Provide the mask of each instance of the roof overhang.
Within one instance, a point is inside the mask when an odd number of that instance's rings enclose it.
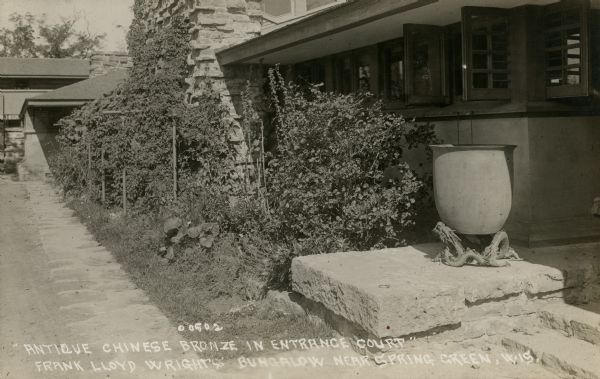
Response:
[[[88,79],[90,75],[21,75],[23,74],[16,75],[4,74],[0,74],[0,78],[19,79]]]
[[[476,0],[371,0],[351,2],[300,20],[277,30],[234,46],[219,50],[216,55],[222,65],[259,63],[270,64],[286,64],[304,61],[371,45],[403,36],[403,25],[408,23],[425,24],[444,26],[461,21],[461,8],[465,6],[512,8],[527,4],[536,5],[546,5],[559,0]]]
[[[21,117],[22,118],[28,108],[58,108],[79,107],[84,105],[94,100],[95,99],[83,100],[80,99],[76,100],[63,100],[65,99],[57,100],[43,100],[43,101],[32,99],[28,99],[24,103],[20,113]]]

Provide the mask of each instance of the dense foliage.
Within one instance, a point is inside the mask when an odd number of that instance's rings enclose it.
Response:
[[[105,36],[91,33],[87,31],[78,30],[77,25],[80,19],[76,16],[67,18],[56,24],[48,24],[45,16],[36,17],[29,13],[23,14],[13,13],[8,17],[13,27],[0,29],[0,57],[15,57],[28,58],[32,57],[61,58],[73,57],[78,58],[84,58],[100,47]]]
[[[99,203],[102,177],[106,185],[106,207],[120,207],[124,171],[129,215],[159,219],[177,215],[183,222],[178,235],[164,239],[171,252],[165,259],[183,270],[197,271],[207,276],[216,292],[231,295],[233,291],[244,291],[247,297],[258,297],[267,285],[286,284],[291,260],[294,256],[351,249],[367,249],[405,244],[428,188],[403,160],[404,153],[412,149],[422,149],[434,139],[432,127],[406,121],[400,116],[384,112],[380,103],[367,94],[343,94],[321,92],[318,87],[299,87],[284,82],[276,68],[269,71],[269,90],[263,99],[273,119],[267,134],[263,116],[247,91],[243,96],[243,111],[241,124],[237,126],[209,81],[202,82],[203,93],[190,105],[185,103],[189,26],[182,17],[173,17],[168,26],[154,30],[145,27],[139,1],[135,1],[135,16],[128,38],[134,65],[127,80],[111,95],[81,108],[63,121],[59,139],[61,150],[51,164],[56,179],[67,193]],[[196,239],[185,236],[190,229],[208,226],[217,230],[209,244],[198,244]],[[172,131],[176,136],[177,199],[174,193]],[[242,129],[246,144],[233,143],[231,137]]]
[[[413,226],[419,200],[424,189],[423,183],[402,159],[404,152],[413,148],[423,148],[434,139],[432,127],[408,122],[400,116],[383,112],[381,102],[375,101],[367,94],[353,94],[345,95],[320,91],[317,86],[308,89],[286,84],[276,70],[270,70],[271,98],[277,129],[277,147],[268,165],[267,176],[267,192],[273,215],[280,220],[286,235],[292,235],[298,240],[317,239],[322,250],[337,249],[366,249],[385,246],[405,245],[406,230]]]
[[[187,24],[180,18],[175,18],[170,28],[163,28],[153,33],[134,26],[129,36],[134,53],[134,66],[125,82],[112,95],[81,108],[63,121],[59,139],[62,153],[54,162],[55,174],[66,190],[93,190],[90,196],[99,201],[102,176],[106,179],[107,204],[120,204],[123,170],[126,174],[127,199],[135,209],[146,212],[174,202],[173,157],[173,128],[176,135],[177,170],[179,193],[196,187],[219,186],[230,187],[235,173],[234,168],[235,150],[228,140],[233,130],[226,111],[217,95],[209,91],[193,106],[185,105],[184,98],[186,86],[183,80],[186,74],[187,38]],[[91,155],[92,166],[87,167]]]

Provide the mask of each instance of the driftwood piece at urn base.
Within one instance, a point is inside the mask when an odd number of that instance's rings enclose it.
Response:
[[[482,266],[500,267],[509,266],[508,259],[517,260],[522,260],[514,249],[510,246],[507,233],[502,229],[494,235],[490,243],[485,247],[481,253],[470,247],[465,245],[456,232],[442,222],[438,222],[433,230],[445,246],[434,260],[453,267],[461,267],[467,264],[475,263]]]

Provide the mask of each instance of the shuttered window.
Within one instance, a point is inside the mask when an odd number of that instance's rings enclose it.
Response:
[[[585,96],[589,95],[589,32],[588,28],[589,6],[589,1],[563,1],[558,3],[546,6],[544,16],[544,37],[546,90],[548,98],[556,98]]]
[[[443,27],[430,25],[404,24],[404,46],[406,80],[405,84],[406,100],[407,104],[444,104],[449,102],[448,89],[448,69],[445,50],[445,32]]]
[[[510,99],[510,41],[508,13],[505,9],[492,8],[464,7],[462,11],[463,41],[463,64],[465,84],[465,94],[466,100],[492,100]]]

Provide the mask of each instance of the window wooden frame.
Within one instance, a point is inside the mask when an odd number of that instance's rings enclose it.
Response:
[[[29,79],[16,79],[15,82],[14,88],[17,89],[31,89],[31,84]]]
[[[376,95],[379,91],[379,75],[380,65],[377,45],[372,45],[367,47],[361,48],[353,51],[354,66],[354,70],[353,74],[355,77],[356,86],[355,91],[360,91],[360,76],[359,72],[360,64],[360,58],[363,57],[368,65],[370,70],[369,75],[369,87],[368,92]]]
[[[546,97],[551,99],[556,98],[582,97],[589,96],[591,91],[590,68],[591,64],[590,53],[590,25],[589,21],[590,13],[590,4],[589,0],[563,0],[558,3],[547,5],[544,9],[544,25],[549,15],[559,13],[562,15],[568,11],[575,10],[579,12],[579,23],[575,24],[563,24],[553,28],[543,27],[544,33],[544,65],[546,92]],[[548,47],[547,43],[548,33],[557,32],[563,33],[570,28],[577,27],[578,25],[580,29],[580,43],[572,45],[565,43],[566,36],[562,35],[561,47]],[[568,68],[579,68],[579,84],[563,84],[555,86],[549,86],[550,72],[559,70],[563,71],[563,81],[568,74]],[[564,62],[565,52],[568,60],[568,48],[579,48],[579,64],[569,64]],[[549,66],[548,58],[546,55],[553,51],[561,51],[563,62],[560,66]]]
[[[479,100],[509,100],[511,96],[510,30],[509,13],[507,9],[484,7],[462,7],[462,41],[463,93],[464,101]],[[494,50],[492,41],[494,33],[490,30],[493,23],[503,19],[506,24],[506,37],[507,45],[505,50]],[[473,44],[474,29],[479,26],[486,27],[486,50],[475,50]],[[506,69],[498,69],[493,66],[493,56],[500,52],[506,56],[507,64]],[[477,74],[487,75],[487,88],[475,88],[473,76]],[[507,88],[494,88],[494,75],[507,75]],[[475,54],[486,56],[486,68],[475,68],[474,59]],[[481,17],[483,20],[473,20],[474,17]]]
[[[394,107],[404,104],[406,96],[405,89],[406,76],[405,67],[405,61],[404,42],[403,38],[393,40],[384,42],[379,45],[379,54],[380,76],[379,84],[380,92],[380,96],[385,102],[387,106]],[[391,77],[390,68],[392,61],[392,51],[396,49],[400,49],[402,53],[402,91],[401,98],[397,99],[392,99],[391,94]]]
[[[297,63],[292,66],[293,72],[293,81],[297,80],[301,76],[309,83],[313,85],[326,84],[326,65],[327,63],[325,59],[313,59],[315,60],[306,61]]]
[[[374,45],[335,55],[333,59],[334,85],[335,90],[342,93],[348,93],[357,92],[360,90],[359,75],[359,58],[362,56],[366,57],[370,68],[369,92],[376,94],[379,92],[379,61],[377,45]],[[343,69],[342,68],[345,59],[350,59],[351,78],[349,82],[349,92],[343,92],[342,89],[344,85],[342,82]]]
[[[334,75],[335,91],[342,93],[350,93],[355,92],[358,86],[357,79],[354,74],[356,70],[356,61],[354,58],[353,52],[347,52],[335,55],[333,60],[334,64]],[[351,76],[349,84],[349,91],[344,91],[342,90],[344,86],[343,81],[343,64],[346,59],[350,59],[350,66]]]
[[[446,41],[445,28],[440,26],[416,24],[404,24],[405,86],[405,90],[406,104],[411,105],[434,104],[447,104],[449,101],[448,76],[448,66],[446,58]],[[423,42],[429,45],[428,54],[433,53],[427,58],[431,60],[432,67],[435,72],[435,77],[432,82],[440,81],[435,85],[439,85],[439,91],[430,95],[424,95],[416,93],[415,87],[416,81],[416,72],[414,67],[416,56],[416,46],[418,42]]]

